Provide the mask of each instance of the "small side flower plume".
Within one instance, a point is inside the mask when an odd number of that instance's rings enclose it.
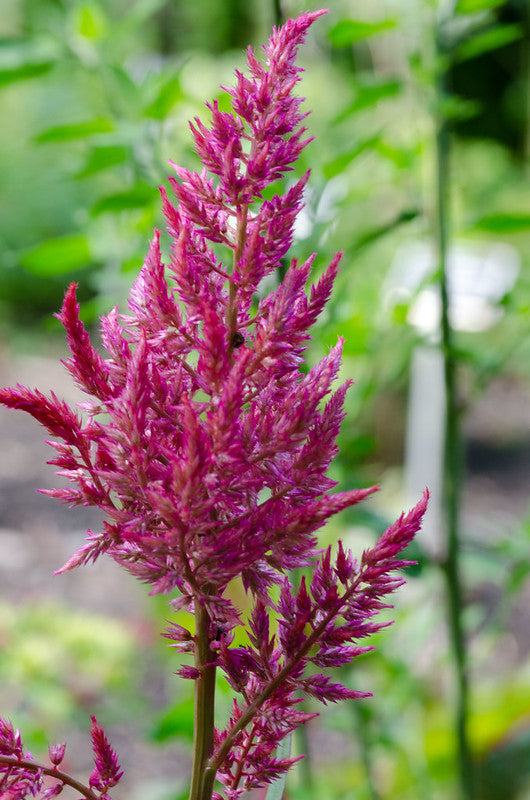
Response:
[[[110,745],[102,729],[93,717],[91,733],[95,767],[88,786],[63,771],[62,766],[66,750],[66,743],[50,745],[48,749],[49,763],[38,763],[30,753],[24,751],[20,733],[14,729],[10,722],[0,717],[0,799],[5,800],[24,800],[28,798],[38,798],[38,800],[50,800],[60,795],[67,786],[87,800],[112,800],[107,790],[117,784],[123,775],[115,752]]]
[[[338,492],[327,471],[335,455],[349,382],[339,384],[343,340],[309,370],[302,369],[311,331],[330,298],[342,254],[336,254],[317,280],[312,279],[316,253],[302,263],[291,261],[280,284],[267,292],[265,278],[280,267],[290,248],[310,174],[289,180],[298,157],[309,143],[301,97],[295,92],[302,73],[295,58],[312,25],[325,11],[304,14],[274,31],[261,56],[248,49],[246,72],[238,71],[228,91],[232,108],[223,111],[216,102],[207,104],[208,120],[194,119],[190,128],[202,167],[196,172],[178,166],[161,194],[170,248],[165,258],[157,230],[130,295],[127,314],[115,309],[101,320],[102,355],[94,346],[80,318],[75,285],[68,288],[60,315],[71,354],[65,366],[88,397],[78,413],[54,396],[18,386],[0,391],[0,404],[30,412],[49,432],[55,456],[50,462],[72,486],[45,492],[69,504],[97,506],[104,514],[101,531],[88,531],[86,541],[59,572],[86,565],[105,553],[157,592],[180,591],[173,606],[205,614],[208,663],[200,661],[199,635],[174,624],[167,634],[177,652],[196,655],[196,665],[182,667],[178,674],[199,684],[205,669],[221,668],[237,695],[227,727],[215,733],[215,748],[205,769],[203,798],[210,800],[217,777],[228,800],[273,781],[295,761],[276,757],[278,742],[311,717],[298,705],[304,694],[326,703],[364,696],[332,679],[325,670],[351,662],[370,648],[361,643],[382,626],[375,618],[387,596],[403,582],[394,572],[407,564],[399,555],[419,529],[428,495],[408,515],[402,516],[358,562],[340,543],[335,557],[319,548],[317,532],[332,516],[366,499],[377,487]],[[92,728],[95,762],[87,797],[105,797],[122,775],[118,759],[95,719]],[[224,592],[233,578],[241,579],[253,606],[247,647],[234,646],[234,629],[241,621],[240,613]],[[13,785],[38,786],[39,774],[11,765]],[[295,591],[287,576],[290,569],[312,567],[312,580]],[[269,615],[277,615],[278,634],[270,634]],[[278,604],[272,602],[274,584],[281,589]],[[53,770],[61,750],[52,750]]]
[[[402,578],[391,573],[412,563],[399,557],[420,527],[429,496],[427,490],[418,504],[386,530],[374,547],[366,551],[358,563],[339,541],[337,555],[333,562],[330,548],[321,556],[308,587],[304,577],[296,593],[287,578],[284,582],[276,612],[279,634],[270,636],[269,615],[263,602],[257,601],[250,623],[250,646],[237,648],[221,645],[219,660],[231,686],[246,699],[244,707],[236,703],[227,728],[216,732],[216,749],[212,761],[219,779],[225,786],[246,791],[267,785],[288,769],[296,758],[279,762],[274,756],[280,741],[298,726],[315,716],[299,711],[299,703],[304,694],[324,703],[359,699],[370,695],[344,686],[318,670],[342,666],[374,648],[358,644],[388,624],[376,621],[377,613],[388,606],[383,599],[402,585]]]
[[[21,800],[25,798],[38,796],[42,787],[42,771],[37,768],[28,767],[26,762],[31,762],[31,755],[24,751],[20,732],[14,729],[10,721],[0,718],[0,797],[10,800]]]
[[[90,787],[96,789],[100,792],[102,797],[106,797],[108,789],[112,788],[118,784],[123,775],[117,755],[110,743],[103,729],[98,723],[94,715],[91,719],[91,735],[94,758],[94,769],[89,780]]]
[[[50,745],[48,751],[50,762],[57,768],[62,762],[64,760],[66,748],[66,743]]]

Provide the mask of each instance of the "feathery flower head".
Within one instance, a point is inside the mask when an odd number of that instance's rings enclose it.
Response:
[[[338,254],[307,296],[305,288],[315,255],[302,264],[292,263],[281,285],[251,307],[264,277],[279,266],[290,246],[308,174],[270,200],[262,200],[263,188],[287,174],[308,142],[300,98],[293,92],[302,72],[295,62],[297,51],[313,22],[325,12],[307,13],[274,31],[264,50],[264,64],[248,49],[248,75],[238,72],[232,89],[233,114],[209,104],[209,125],[197,119],[190,125],[203,168],[199,173],[176,167],[177,178],[170,180],[178,205],[161,190],[171,245],[169,263],[164,263],[158,230],[130,294],[128,315],[114,310],[100,323],[105,356],[97,352],[79,316],[75,283],[68,288],[60,314],[71,354],[64,364],[89,399],[82,416],[56,397],[18,386],[0,391],[0,402],[34,415],[52,435],[53,464],[74,486],[44,492],[69,504],[96,505],[107,517],[100,533],[88,532],[86,543],[60,571],[92,561],[104,551],[160,593],[179,588],[187,606],[197,600],[208,605],[212,618],[229,627],[238,617],[222,593],[230,579],[241,575],[248,589],[263,597],[286,569],[307,565],[316,553],[315,532],[332,514],[363,499],[372,490],[328,495],[334,484],[326,475],[341,421],[346,385],[331,393],[340,365],[342,341],[304,377],[299,370],[311,328],[329,298],[340,258]],[[211,243],[222,244],[231,264],[222,263]]]
[[[127,314],[114,309],[100,321],[103,356],[95,348],[79,316],[75,283],[67,290],[60,315],[71,354],[64,364],[89,399],[80,415],[56,397],[18,386],[0,391],[0,403],[32,414],[51,433],[52,463],[73,486],[45,492],[67,503],[98,506],[106,518],[100,532],[89,531],[85,543],[59,572],[88,563],[106,553],[157,592],[180,591],[174,606],[207,613],[210,663],[182,667],[180,676],[197,681],[207,666],[218,665],[243,701],[236,700],[226,729],[216,731],[204,781],[222,782],[227,800],[277,779],[296,759],[279,759],[275,751],[280,740],[313,716],[299,709],[303,693],[326,703],[365,696],[332,680],[320,670],[344,665],[371,648],[358,644],[382,626],[375,618],[386,597],[403,582],[392,573],[406,564],[399,555],[419,529],[428,493],[410,513],[401,517],[359,561],[339,543],[337,555],[319,551],[316,532],[331,516],[365,499],[377,487],[336,493],[326,471],[335,455],[348,383],[333,389],[341,366],[342,339],[306,375],[301,370],[310,330],[329,300],[341,257],[338,253],[316,283],[305,292],[316,254],[300,264],[292,260],[281,283],[266,294],[262,279],[278,268],[289,251],[309,172],[267,200],[263,190],[289,174],[309,141],[301,99],[295,92],[301,71],[295,59],[310,27],[325,11],[304,14],[274,30],[261,59],[249,47],[246,73],[237,71],[230,94],[232,111],[223,111],[216,102],[208,104],[209,122],[195,118],[190,127],[202,168],[196,172],[178,166],[169,181],[173,197],[162,187],[162,204],[170,243],[169,256],[163,257],[160,232],[155,232],[145,262],[131,290]],[[117,757],[93,719],[95,766],[89,785],[103,795],[122,777]],[[224,594],[227,584],[238,576],[253,600],[248,646],[233,646],[233,629],[240,621],[239,611]],[[199,653],[198,637],[176,624],[166,634],[180,653]],[[293,589],[286,572],[312,564],[312,579]],[[270,633],[269,615],[277,615],[277,633]],[[274,583],[281,588],[276,605],[269,590]]]

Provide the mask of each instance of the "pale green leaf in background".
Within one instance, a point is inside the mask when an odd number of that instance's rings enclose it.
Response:
[[[152,101],[145,107],[144,112],[147,117],[162,120],[166,118],[178,102],[182,101],[184,95],[178,75],[173,74],[162,83]]]
[[[83,2],[75,9],[74,24],[74,31],[80,36],[91,41],[95,42],[102,39],[106,34],[108,27],[108,21],[100,5],[94,2]]]
[[[522,26],[517,24],[505,24],[496,26],[476,34],[456,48],[455,56],[458,61],[462,61],[474,58],[486,53],[507,45],[522,38],[524,34]]]
[[[85,139],[97,135],[109,133],[114,130],[114,124],[112,120],[107,118],[95,118],[78,122],[68,123],[50,127],[42,131],[35,137],[34,141],[38,143],[58,143]]]
[[[91,149],[88,154],[84,165],[78,172],[76,177],[81,178],[85,178],[127,161],[131,158],[131,153],[130,148],[125,145],[116,144],[116,145],[97,146]]]
[[[480,102],[460,97],[456,95],[446,95],[438,106],[438,111],[443,118],[447,120],[464,120],[471,119],[480,113],[482,106]]]
[[[20,265],[36,275],[48,277],[86,268],[93,265],[94,259],[91,254],[88,238],[82,234],[73,234],[46,240],[25,251],[20,258]]]
[[[490,10],[503,5],[507,0],[458,0],[454,11],[458,14],[470,14]]]
[[[17,82],[41,77],[51,70],[54,65],[54,61],[43,61],[41,62],[30,62],[13,66],[0,68],[0,88],[11,84]]]
[[[378,140],[379,136],[371,136],[364,139],[360,140],[356,145],[324,164],[323,169],[324,177],[328,180],[338,175],[344,170],[361,155],[368,150],[374,147]]]
[[[335,122],[342,122],[354,114],[361,112],[372,107],[381,101],[395,97],[400,93],[402,86],[401,82],[395,78],[390,80],[378,80],[363,84],[359,84],[356,88],[356,92],[354,100],[336,117]]]
[[[123,211],[139,209],[151,204],[158,196],[156,188],[144,183],[138,183],[127,190],[107,195],[99,199],[92,207],[92,215],[97,216],[106,213],[118,213]]]
[[[474,227],[486,231],[497,233],[517,233],[526,231],[530,231],[530,212],[514,212],[510,213],[504,212],[499,212],[486,215],[477,220]]]
[[[193,741],[194,721],[194,701],[192,695],[178,702],[162,712],[156,721],[153,729],[151,733],[151,738],[158,743],[165,742],[177,738],[183,739],[189,741]]]
[[[18,82],[41,77],[50,71],[55,64],[58,53],[54,42],[33,40],[24,36],[6,36],[0,38],[0,88]]]
[[[329,31],[328,36],[331,44],[336,47],[344,47],[385,32],[396,27],[397,23],[396,20],[388,19],[372,22],[350,19],[339,20]]]

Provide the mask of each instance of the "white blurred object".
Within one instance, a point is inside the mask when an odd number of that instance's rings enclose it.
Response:
[[[429,486],[431,493],[429,510],[424,522],[422,539],[428,551],[439,557],[443,556],[442,520],[442,502],[445,401],[443,356],[438,346],[440,339],[441,304],[438,284],[428,286],[428,281],[435,274],[436,260],[434,249],[427,243],[418,242],[401,247],[396,254],[384,288],[383,297],[387,311],[399,303],[410,303],[407,320],[428,342],[416,348],[412,358],[407,419],[405,470],[406,491],[410,503],[416,502],[424,487]],[[503,316],[502,299],[514,287],[520,268],[520,260],[517,251],[507,244],[486,242],[462,242],[455,245],[448,255],[448,285],[451,326],[458,331],[476,333],[484,331],[496,324]]]
[[[428,487],[432,494],[422,528],[422,544],[432,556],[442,556],[442,538],[441,495],[443,479],[444,436],[443,423],[445,416],[444,370],[442,353],[439,348],[432,346],[420,346],[415,349],[411,361],[405,447],[405,486],[408,505],[415,505],[424,488]]]
[[[517,251],[509,245],[499,242],[458,242],[450,251],[448,259],[448,286],[450,298],[450,318],[452,326],[455,330],[467,332],[481,332],[491,327],[502,317],[503,311],[499,306],[500,301],[513,287],[520,269],[520,260]],[[387,278],[384,293],[384,301],[387,308],[403,302],[411,302],[408,318],[409,323],[425,336],[436,336],[440,327],[441,306],[438,286],[422,286],[436,271],[436,255],[431,245],[425,242],[417,242],[401,247],[397,252]]]

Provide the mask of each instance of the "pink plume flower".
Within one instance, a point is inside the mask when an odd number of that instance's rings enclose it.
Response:
[[[111,800],[108,789],[116,785],[123,775],[116,753],[111,747],[102,729],[93,717],[91,732],[95,766],[88,787],[63,771],[61,765],[64,759],[66,747],[65,743],[52,745],[48,747],[49,764],[37,763],[29,752],[24,751],[21,735],[8,720],[0,717],[0,799],[5,800],[26,800],[26,798],[38,798],[38,800],[51,800],[61,794],[65,787],[69,787],[87,800]]]
[[[65,755],[66,747],[66,743],[50,745],[48,750],[50,762],[56,767],[60,765],[64,759]]]
[[[123,774],[116,752],[111,746],[109,741],[103,729],[98,723],[95,717],[91,716],[91,735],[94,758],[94,769],[90,777],[89,783],[91,787],[100,791],[101,793],[106,794],[108,789],[114,787],[120,780]]]
[[[266,293],[262,283],[289,252],[309,173],[264,200],[263,190],[289,174],[309,141],[301,99],[294,91],[302,73],[295,59],[310,27],[325,11],[300,15],[272,33],[261,61],[249,47],[246,73],[238,72],[229,93],[233,110],[224,112],[215,101],[208,105],[209,121],[193,120],[191,130],[202,168],[196,172],[176,166],[169,183],[175,199],[160,189],[170,248],[165,257],[157,230],[130,294],[127,314],[114,309],[100,321],[104,354],[99,354],[80,318],[75,283],[67,290],[60,315],[71,354],[65,366],[88,397],[82,416],[55,397],[19,386],[0,391],[0,403],[32,414],[51,433],[55,465],[72,486],[45,492],[69,504],[98,506],[106,517],[100,532],[89,531],[85,542],[59,572],[87,564],[105,553],[157,592],[179,591],[174,607],[207,611],[210,655],[238,695],[225,730],[217,730],[207,773],[222,782],[227,800],[272,782],[297,760],[276,757],[278,742],[313,716],[299,708],[304,693],[324,703],[367,696],[335,681],[322,671],[342,665],[372,649],[360,643],[383,626],[376,619],[386,597],[403,583],[395,572],[408,564],[399,555],[420,528],[428,493],[408,515],[402,515],[358,561],[339,543],[336,555],[319,550],[316,532],[331,516],[366,499],[377,487],[336,493],[327,469],[335,456],[348,382],[335,386],[341,367],[342,340],[305,374],[301,369],[311,329],[329,300],[342,255],[338,253],[307,293],[315,253],[303,263],[291,262],[280,285]],[[120,762],[94,717],[92,735],[95,764],[89,786],[103,797],[121,778]],[[247,647],[234,646],[233,628],[241,622],[239,612],[224,593],[232,579],[240,577],[253,602]],[[166,634],[179,653],[198,652],[197,637],[176,624]],[[295,591],[286,574],[290,569],[311,566],[312,578]],[[181,667],[183,678],[199,680],[205,665]],[[38,781],[37,774],[13,771],[14,782]],[[270,633],[269,615],[277,615],[278,633]],[[272,603],[271,585],[280,586],[280,601]],[[7,729],[4,738],[16,748],[16,735]],[[63,756],[54,749],[52,763]]]

